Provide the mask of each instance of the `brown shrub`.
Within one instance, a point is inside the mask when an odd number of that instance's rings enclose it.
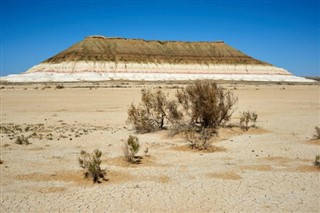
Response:
[[[320,155],[316,155],[314,163],[314,165],[320,168]]]
[[[258,115],[254,112],[247,111],[245,112],[240,113],[240,124],[241,128],[246,129],[244,130],[248,130],[249,128],[249,122],[253,123],[252,124],[251,126],[255,126],[256,120],[257,122]]]
[[[150,90],[142,90],[141,104],[137,105],[131,104],[128,111],[128,118],[127,122],[133,125],[136,130],[141,133],[150,132],[155,130],[164,129],[165,119],[167,119],[171,125],[171,131],[172,135],[191,130],[199,131],[205,128],[217,129],[218,126],[222,126],[229,121],[233,112],[232,107],[236,104],[237,100],[230,91],[224,91],[222,88],[218,87],[214,81],[205,80],[207,81],[197,81],[183,89],[177,90],[176,96],[176,100],[167,100],[166,95],[159,89],[153,92]]]
[[[315,129],[316,132],[313,136],[314,139],[320,139],[320,128],[316,126]]]
[[[128,118],[127,122],[133,125],[136,130],[141,133],[149,132],[160,129],[163,129],[166,115],[166,108],[167,102],[166,95],[159,89],[153,93],[151,90],[141,90],[142,95],[140,104],[136,106],[133,104],[129,107],[128,114]]]
[[[184,132],[184,136],[187,142],[189,142],[190,146],[190,148],[200,150],[209,150],[210,147],[211,149],[211,140],[210,140],[213,134],[217,134],[215,130],[216,129],[207,129],[203,128],[200,133],[198,133],[195,131],[188,131]]]
[[[28,137],[26,137],[23,135],[19,136],[18,136],[15,142],[16,144],[23,145],[23,144],[27,145],[31,144],[29,141],[30,136]]]
[[[61,85],[56,85],[56,89],[64,89],[64,87],[61,83]]]
[[[232,107],[236,104],[237,100],[230,91],[225,91],[221,88],[217,86],[215,82],[207,80],[203,81],[198,80],[193,84],[188,86],[184,89],[178,90],[176,96],[184,111],[186,116],[189,118],[189,124],[193,126],[199,126],[202,128],[216,128],[220,126],[229,121],[233,112]]]

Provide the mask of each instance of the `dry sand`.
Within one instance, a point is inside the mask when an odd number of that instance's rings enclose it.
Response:
[[[261,128],[242,133],[239,129],[221,130],[220,139],[213,142],[218,151],[212,153],[192,151],[185,149],[186,143],[181,137],[169,137],[167,131],[138,135],[126,124],[127,110],[130,103],[139,101],[141,87],[160,87],[172,94],[180,85],[113,82],[104,84],[69,83],[62,89],[56,89],[52,83],[48,89],[42,84],[4,85],[1,91],[1,159],[4,163],[0,165],[1,177],[1,212],[176,212],[320,212],[319,179],[319,170],[312,164],[316,155],[320,154],[319,141],[311,140],[315,126],[319,125],[320,85],[232,84],[224,84],[228,89],[232,89],[239,99],[232,123],[238,123],[239,111],[250,110],[256,111],[259,116],[257,125]],[[83,172],[78,164],[80,150],[92,151],[99,148],[103,153],[102,167],[107,168],[109,181],[98,184],[83,179]],[[137,135],[142,143],[140,155],[144,156],[142,164],[133,166],[123,161],[122,144],[130,134]],[[35,132],[29,140],[31,145],[21,145],[15,144],[16,137],[21,134],[28,136]],[[145,156],[143,152],[148,146],[150,156]]]

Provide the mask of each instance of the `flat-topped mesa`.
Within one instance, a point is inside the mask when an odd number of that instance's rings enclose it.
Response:
[[[27,73],[40,72],[67,73],[93,72],[100,73],[141,73],[156,74],[161,78],[160,74],[244,74],[290,75],[290,73],[283,69],[275,67],[265,62],[253,58],[233,48],[222,41],[208,42],[161,41],[155,40],[130,39],[115,37],[107,37],[99,35],[87,36],[84,40],[83,40],[67,49],[35,66],[27,71]]]
[[[153,81],[162,80],[183,80],[206,79],[238,80],[261,81],[301,81],[306,82],[307,80],[302,78],[296,77],[284,69],[276,67],[270,64],[253,58],[232,47],[221,41],[200,41],[196,42],[131,39],[115,37],[107,37],[99,35],[92,35],[77,43],[65,50],[35,66],[30,69],[22,75],[9,76],[4,78],[13,81],[76,81],[83,80],[94,81],[115,79],[136,80],[149,80]]]
[[[131,64],[129,63],[148,64],[164,64],[197,65],[203,65],[218,64],[223,65],[238,64],[271,65],[252,58],[229,46],[222,41],[212,42],[194,42],[172,41],[164,41],[136,39],[130,39],[115,37],[106,37],[98,35],[88,36],[82,41],[54,56],[44,61],[43,63],[58,63],[72,61],[100,62],[101,63],[109,62],[117,63],[121,62]],[[93,66],[90,70],[95,70]],[[102,70],[96,70],[100,72]]]

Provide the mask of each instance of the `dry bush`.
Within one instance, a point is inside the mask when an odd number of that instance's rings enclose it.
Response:
[[[320,155],[316,155],[314,163],[314,165],[320,168]]]
[[[56,87],[54,88],[59,89],[64,89],[64,87],[61,83],[61,85],[56,85]]]
[[[315,139],[320,139],[320,129],[317,125],[315,128],[316,133],[313,135],[314,140]]]
[[[199,126],[202,128],[216,128],[224,124],[229,121],[233,112],[232,107],[236,104],[237,100],[230,91],[225,91],[221,88],[213,81],[206,80],[202,81],[199,80],[194,82],[194,84],[188,86],[184,89],[178,90],[176,96],[183,109],[185,116],[189,118],[189,125],[195,126]]]
[[[142,90],[141,104],[137,105],[131,104],[128,111],[128,118],[127,122],[133,125],[137,132],[141,133],[150,132],[156,130],[163,129],[166,119],[171,124],[170,131],[171,135],[174,135],[183,132],[195,131],[200,132],[204,129],[213,129],[215,130],[229,121],[233,112],[233,106],[236,104],[237,100],[230,91],[226,91],[216,85],[215,81],[201,81],[199,80],[188,86],[184,89],[177,90],[176,97],[174,100],[167,100],[166,95],[159,89],[153,92],[150,90]]]
[[[184,132],[184,136],[187,142],[189,142],[190,146],[190,148],[200,150],[209,150],[211,147],[211,140],[210,140],[213,134],[217,134],[216,133],[215,129],[206,129],[204,127],[200,133],[198,133],[195,131],[188,131]]]
[[[128,112],[128,118],[127,122],[133,125],[137,132],[143,133],[148,132],[155,131],[153,130],[163,129],[166,115],[166,108],[167,102],[166,95],[159,89],[153,93],[151,90],[141,90],[142,95],[140,104],[136,106],[133,104],[129,107]]]
[[[252,124],[251,126],[255,126],[256,120],[257,122],[258,115],[254,112],[247,111],[245,112],[240,113],[240,124],[241,128],[246,129],[244,130],[248,130],[250,126],[249,127],[249,122],[253,123]]]
[[[17,144],[22,145],[25,144],[23,145],[27,145],[31,144],[29,141],[29,137],[25,137],[24,135],[20,135],[22,136],[18,136],[15,142]]]
[[[180,124],[182,119],[183,119],[183,114],[179,109],[179,107],[176,101],[172,100],[167,102],[166,111],[167,109],[167,118],[171,124]]]
[[[140,148],[140,145],[139,140],[137,137],[133,136],[130,135],[123,148],[124,154],[124,156],[126,160],[127,161],[134,164],[138,164],[141,163],[141,159],[143,159],[139,156],[136,156]]]
[[[91,154],[90,154],[85,151],[81,151],[80,155],[79,160],[80,167],[86,170],[84,174],[85,178],[92,179],[94,183],[101,183],[100,179],[101,180],[108,180],[105,178],[106,172],[106,170],[105,169],[101,169],[100,165],[101,163],[101,159],[102,153],[101,151],[97,149]]]
[[[0,158],[0,164],[3,164],[3,162]]]
[[[187,132],[196,132],[200,130],[196,127],[182,123],[175,123],[170,126],[168,134],[172,137],[179,134],[185,134]]]

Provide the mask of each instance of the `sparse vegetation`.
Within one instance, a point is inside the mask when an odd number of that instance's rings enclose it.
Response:
[[[212,137],[213,132],[209,129],[201,129],[203,130],[199,133],[198,133],[194,131],[190,131],[184,132],[184,136],[187,142],[189,142],[190,146],[191,149],[204,150],[209,150],[209,149],[211,146],[211,142],[210,138]]]
[[[320,129],[317,125],[315,128],[316,133],[313,135],[314,140],[315,139],[320,139]]]
[[[221,88],[217,86],[215,82],[207,80],[208,81],[195,81],[195,83],[188,86],[184,89],[177,90],[176,99],[168,101],[165,94],[159,89],[153,93],[151,90],[141,90],[142,95],[141,102],[137,107],[132,103],[128,111],[128,118],[127,122],[133,125],[137,132],[143,133],[165,128],[164,127],[165,121],[166,118],[172,125],[173,129],[185,131],[185,129],[198,128],[198,132],[202,128],[211,128],[215,129],[229,121],[233,112],[232,107],[236,104],[237,100],[230,91],[225,91]]]
[[[141,102],[137,107],[133,103],[128,110],[128,118],[127,122],[133,125],[137,132],[143,133],[161,129],[164,129],[165,119],[171,124],[170,129],[171,136],[180,133],[185,133],[186,140],[191,144],[191,148],[202,150],[210,147],[209,141],[212,135],[216,134],[218,127],[225,125],[225,123],[229,121],[233,112],[233,106],[237,103],[237,99],[230,91],[226,91],[222,88],[218,87],[214,81],[206,80],[202,81],[198,80],[184,88],[178,89],[174,100],[167,100],[166,95],[159,89],[153,93],[151,90],[141,90],[142,95]],[[129,150],[127,147],[125,150],[128,161],[131,161]]]
[[[61,83],[61,85],[57,85],[56,88],[57,89],[64,89],[64,87]]]
[[[133,136],[130,135],[128,139],[125,143],[123,150],[124,150],[124,156],[126,160],[127,161],[134,164],[138,164],[142,162],[141,161],[142,157],[136,155],[138,152],[140,148],[140,145],[139,140],[137,137]]]
[[[101,159],[102,153],[101,151],[97,149],[91,154],[90,154],[85,151],[81,151],[80,155],[79,160],[80,167],[86,170],[84,174],[85,178],[92,179],[94,183],[101,183],[101,180],[108,180],[104,177],[106,176],[106,171],[105,169],[101,169],[100,165],[101,163]]]
[[[0,164],[3,164],[3,162],[0,158]]]
[[[18,136],[15,142],[17,144],[22,145],[25,144],[23,145],[27,145],[31,144],[28,139],[30,138],[28,137],[23,136],[25,135],[20,135],[22,136]]]
[[[250,128],[249,123],[250,122],[253,124],[250,126],[255,126],[256,121],[257,121],[258,116],[255,112],[245,111],[247,112],[242,112],[240,115],[240,124],[241,128],[246,129],[244,130],[248,130]]]
[[[230,91],[225,91],[221,88],[213,81],[205,80],[207,81],[195,81],[195,83],[186,87],[185,89],[178,90],[176,96],[178,100],[178,103],[182,105],[184,116],[189,118],[188,124],[192,126],[203,128],[211,128],[215,129],[229,121],[233,112],[232,107],[236,104],[237,100]]]
[[[314,163],[314,165],[318,167],[319,169],[320,167],[320,155],[316,155]]]
[[[150,132],[156,130],[163,129],[164,125],[164,120],[166,116],[166,108],[167,102],[166,95],[159,89],[153,93],[151,90],[142,90],[141,93],[142,93],[141,102],[137,107],[132,103],[128,111],[128,118],[127,122],[133,125],[136,130],[141,133]]]

